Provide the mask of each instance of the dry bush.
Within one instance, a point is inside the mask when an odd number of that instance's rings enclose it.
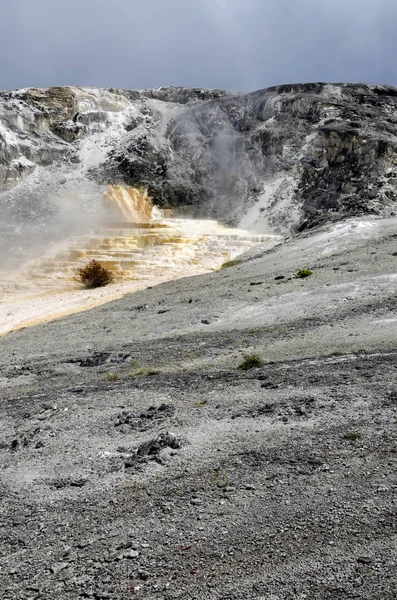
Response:
[[[78,273],[77,277],[79,281],[89,288],[95,288],[108,285],[114,280],[114,276],[112,272],[108,269],[102,266],[100,262],[94,259],[93,259],[84,267],[78,269]]]

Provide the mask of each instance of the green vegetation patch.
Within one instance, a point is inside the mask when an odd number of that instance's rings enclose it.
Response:
[[[242,260],[240,259],[235,259],[226,262],[222,264],[221,269],[221,270],[235,266],[241,264]]]
[[[246,371],[253,368],[257,368],[261,366],[262,366],[263,362],[261,358],[258,356],[254,354],[250,355],[246,355],[244,358],[243,362],[239,365],[238,365],[237,369],[241,370]]]
[[[295,279],[296,278],[306,278],[312,275],[313,273],[312,271],[306,268],[304,268],[299,270],[294,274]]]
[[[137,370],[133,372],[129,372],[127,375],[128,377],[143,376],[151,376],[155,375],[159,373],[159,371],[152,368],[148,366],[143,366]]]

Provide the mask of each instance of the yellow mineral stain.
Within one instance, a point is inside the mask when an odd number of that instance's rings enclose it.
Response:
[[[176,218],[155,206],[145,189],[118,185],[107,187],[106,200],[111,209],[112,217],[106,225],[92,233],[71,238],[58,247],[56,251],[26,264],[17,272],[10,275],[0,271],[0,335],[19,329],[89,309],[123,296],[169,280],[201,274],[219,269],[223,263],[234,258],[255,244],[265,243],[270,247],[278,243],[279,236],[254,235],[242,230],[225,227],[213,220]],[[113,272],[115,283],[96,290],[87,290],[76,279],[77,271],[93,258]]]
[[[117,212],[123,216],[127,222],[137,223],[157,217],[163,217],[162,212],[159,208],[154,206],[147,190],[143,188],[139,188],[117,185],[119,186],[109,186],[105,196],[108,203]]]
[[[34,326],[68,316],[79,312],[83,312],[102,305],[110,301],[122,298],[124,294],[120,292],[120,294],[109,296],[100,300],[82,304],[76,307],[57,312],[56,310],[48,315],[22,321],[22,322],[13,326],[9,329],[4,331],[0,331],[0,337],[2,337],[13,331],[17,331],[25,328]]]

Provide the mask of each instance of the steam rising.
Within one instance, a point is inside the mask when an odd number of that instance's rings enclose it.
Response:
[[[124,175],[113,166],[113,157],[118,155],[120,164],[128,157],[128,177],[136,172],[140,181],[153,187],[156,201],[168,204],[170,199],[162,197],[162,189],[156,199],[156,181],[161,182],[161,161],[166,157],[167,180],[171,190],[181,189],[182,211],[193,216],[215,217],[229,223],[236,223],[242,206],[251,198],[258,184],[257,172],[263,171],[263,158],[231,124],[229,111],[238,109],[208,104],[191,109],[177,102],[168,102],[140,95],[132,102],[124,92],[74,88],[54,88],[54,90],[26,90],[10,93],[0,105],[0,190],[0,249],[4,266],[11,267],[39,254],[70,236],[94,230],[109,219],[108,204],[105,200],[107,182],[114,183]]]
[[[99,167],[106,158],[111,146],[124,132],[124,123],[135,109],[123,98],[103,91],[74,89],[72,94],[77,112],[84,124],[80,126],[72,121],[66,122],[66,128],[60,132],[64,139],[55,137],[52,133],[60,124],[52,122],[51,112],[44,117],[37,110],[31,98],[27,102],[24,90],[13,93],[8,101],[0,105],[0,187],[3,175],[3,190],[0,194],[0,249],[4,266],[15,266],[35,254],[40,254],[50,245],[58,243],[72,234],[79,234],[96,228],[109,217],[104,198],[107,186],[96,181],[90,172]],[[68,143],[68,137],[77,133],[75,144]],[[86,134],[79,142],[79,129]],[[66,107],[68,98],[60,97]]]

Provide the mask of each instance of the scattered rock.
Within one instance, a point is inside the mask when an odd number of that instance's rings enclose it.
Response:
[[[136,452],[132,453],[124,459],[124,467],[127,469],[139,468],[139,466],[153,460],[161,464],[165,464],[160,456],[161,449],[170,448],[175,450],[180,448],[181,444],[180,440],[173,434],[166,432],[167,433],[162,433],[156,438],[143,443],[137,448]]]
[[[110,353],[100,352],[95,352],[94,354],[86,358],[79,361],[78,361],[80,366],[83,367],[96,367],[104,364],[108,361],[110,357]]]
[[[88,483],[88,479],[82,478],[72,479],[74,478],[60,478],[50,481],[49,484],[50,486],[55,488],[56,489],[62,489],[66,487],[83,487]]]
[[[117,427],[123,432],[127,432],[132,429],[140,431],[145,431],[159,423],[164,421],[168,418],[171,418],[175,413],[175,405],[163,403],[157,407],[155,406],[150,406],[147,410],[140,413],[126,411],[122,411],[118,416],[115,425]]]
[[[166,432],[161,434],[155,439],[153,439],[140,445],[137,450],[137,456],[149,456],[158,454],[164,448],[169,447],[173,449],[179,449],[181,445],[180,440],[174,435],[170,433]]]

